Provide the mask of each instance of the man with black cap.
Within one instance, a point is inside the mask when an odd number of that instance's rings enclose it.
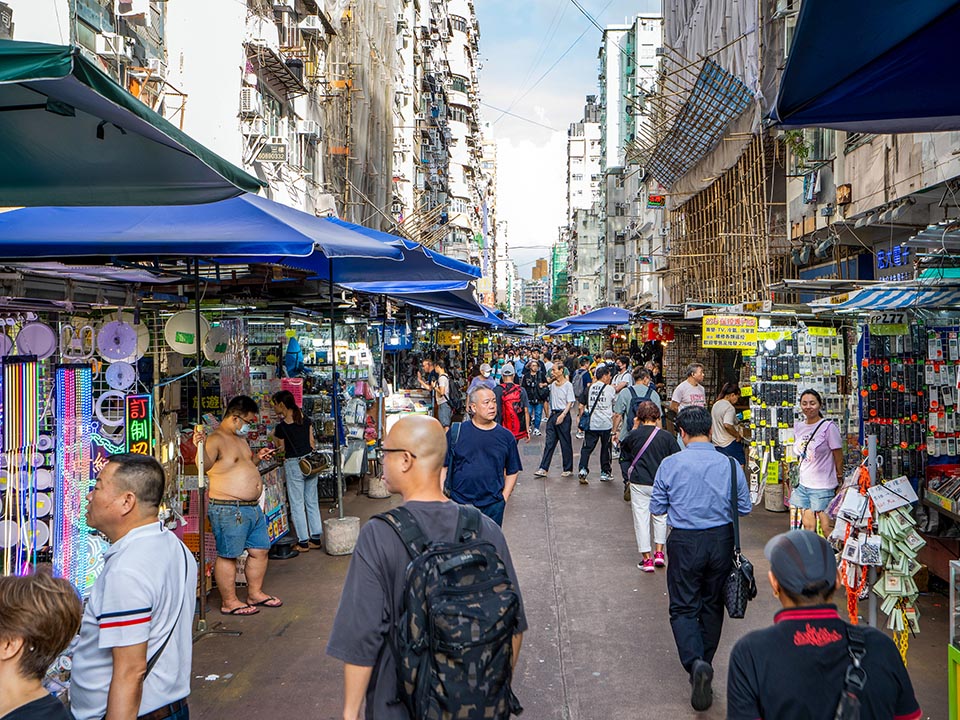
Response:
[[[893,641],[877,628],[847,625],[830,602],[839,581],[834,553],[827,541],[813,531],[795,530],[776,536],[767,543],[764,553],[770,562],[769,583],[784,609],[776,614],[773,627],[749,633],[737,642],[731,654],[728,682],[728,720],[832,720],[837,716],[837,708],[845,689],[845,677],[852,666],[851,643],[855,651],[864,651],[856,676],[865,680],[862,689],[853,691],[860,703],[860,720],[918,720],[922,715],[901,657]]]

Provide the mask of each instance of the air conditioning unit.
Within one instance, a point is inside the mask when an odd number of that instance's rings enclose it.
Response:
[[[308,136],[318,139],[322,136],[322,130],[320,124],[314,120],[297,120],[297,132],[299,135]]]
[[[622,282],[624,279],[624,273],[613,273],[612,276],[614,282]]]
[[[267,133],[266,122],[262,119],[256,118],[243,122],[242,134],[247,137],[265,137]]]
[[[304,33],[319,33],[324,31],[322,23],[318,15],[306,15],[296,26]]]
[[[158,58],[148,58],[146,62],[146,68],[153,74],[165,76],[167,67],[165,62]]]
[[[240,115],[246,117],[258,117],[262,116],[262,97],[256,89],[251,87],[245,87],[241,89],[240,108]]]
[[[124,36],[113,33],[101,33],[96,36],[96,53],[100,56],[109,59],[115,59],[119,57],[128,59],[132,59],[132,47],[128,44],[127,40]]]

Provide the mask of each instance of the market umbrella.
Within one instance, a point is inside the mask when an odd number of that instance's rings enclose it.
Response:
[[[0,258],[62,258],[92,256],[138,257],[161,256],[212,257],[247,256],[250,252],[287,256],[309,256],[324,262],[329,258],[366,258],[396,265],[403,256],[398,243],[389,243],[364,237],[328,220],[252,194],[244,194],[239,197],[198,205],[111,207],[32,207],[0,212]]]
[[[125,90],[82,54],[80,48],[0,39],[0,161],[0,206],[75,205],[174,205],[212,202],[259,190],[264,184],[198,143]]]
[[[803,0],[771,118],[782,128],[821,127],[868,133],[903,133],[960,130],[960,79],[951,69],[955,63],[953,43],[960,32],[960,0],[925,0],[919,3],[902,0],[875,0],[868,4],[830,0]]]
[[[587,325],[609,326],[616,325],[624,325],[629,324],[630,316],[630,312],[623,308],[612,306],[597,309],[580,315],[576,315],[563,319],[567,324],[578,325],[578,324]]]
[[[259,253],[259,257],[237,258],[231,262],[264,263],[275,264],[312,273],[315,278],[332,281],[351,290],[372,294],[396,295],[414,293],[465,290],[473,280],[481,277],[482,271],[479,267],[449,257],[404,238],[336,219],[329,219],[329,223],[364,241],[396,245],[402,254],[403,263],[387,262],[365,258],[342,258],[333,266],[329,265],[325,256],[316,254],[306,257],[291,257],[271,256],[267,253]]]

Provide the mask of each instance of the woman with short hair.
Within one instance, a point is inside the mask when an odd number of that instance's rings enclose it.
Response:
[[[42,682],[49,667],[68,646],[80,629],[82,607],[77,592],[67,580],[53,577],[44,570],[32,575],[0,577],[0,720],[71,720],[70,714],[62,703],[45,689]]]
[[[300,468],[299,460],[312,452],[316,445],[313,424],[304,414],[290,391],[282,390],[272,396],[273,407],[280,420],[273,430],[273,436],[284,453],[284,473],[291,518],[298,541],[295,548],[302,553],[322,547],[323,526],[319,506],[318,475],[305,476]]]

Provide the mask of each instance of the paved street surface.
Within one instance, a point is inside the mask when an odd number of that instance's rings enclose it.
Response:
[[[689,706],[689,683],[679,664],[668,621],[665,570],[645,575],[636,568],[637,556],[629,504],[622,500],[622,482],[599,483],[598,451],[592,459],[590,485],[582,488],[575,477],[561,478],[558,452],[549,478],[534,478],[543,438],[534,438],[530,445],[520,445],[525,469],[506,511],[505,530],[521,584],[530,628],[525,637],[514,685],[528,720],[636,720],[640,718],[725,718],[725,685],[728,653],[736,639],[749,630],[769,625],[779,604],[770,594],[762,548],[768,538],[786,529],[787,515],[757,509],[742,525],[744,553],[755,563],[762,592],[750,606],[745,620],[727,620],[716,661],[715,704],[708,712],[697,714]],[[222,629],[241,631],[242,636],[210,635],[195,644],[192,714],[204,720],[292,717],[325,720],[341,717],[342,665],[323,654],[350,557],[335,558],[317,550],[288,561],[271,561],[265,590],[283,598],[285,607],[247,618],[220,618],[217,593],[210,597],[211,625],[223,620]],[[935,594],[920,599],[922,633],[910,641],[909,670],[926,717],[940,720],[947,717],[946,656],[948,601]],[[346,512],[365,519],[400,500],[374,500],[349,492]]]

